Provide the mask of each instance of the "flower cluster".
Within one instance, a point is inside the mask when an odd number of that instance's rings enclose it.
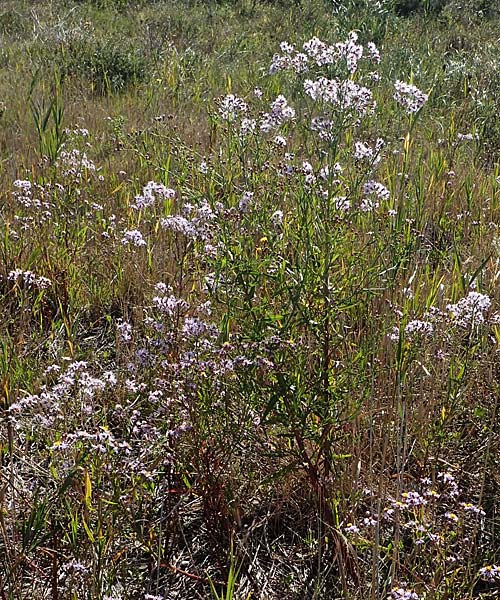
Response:
[[[424,106],[428,99],[428,95],[424,93],[415,86],[414,85],[405,83],[399,80],[398,79],[394,85],[395,89],[394,98],[406,111],[409,115],[417,112]]]
[[[167,187],[160,183],[150,181],[143,187],[142,194],[135,196],[135,203],[131,207],[137,210],[145,209],[154,206],[155,202],[167,199],[171,200],[175,198],[176,194],[174,190]]]
[[[434,331],[434,325],[430,322],[416,319],[408,322],[405,328],[406,335],[411,336],[420,334],[421,335],[428,336],[432,335]]]
[[[123,235],[121,242],[124,245],[130,245],[138,247],[146,246],[147,244],[143,237],[142,233],[138,230],[124,230]]]
[[[40,183],[17,179],[13,183],[14,189],[12,193],[14,199],[16,203],[22,210],[22,214],[16,214],[13,219],[21,225],[23,230],[29,230],[33,224],[41,224],[51,222],[53,218],[54,205],[54,201],[55,194],[64,190],[60,184],[56,184],[55,189],[50,183],[40,184]]]
[[[77,183],[90,173],[94,173],[98,171],[97,167],[93,161],[89,159],[86,153],[76,148],[70,150],[63,149],[59,154],[56,166],[60,168],[62,176],[73,179]]]
[[[373,111],[376,105],[372,98],[372,93],[370,89],[351,80],[331,79],[322,76],[315,80],[306,79],[304,83],[304,89],[307,95],[314,100],[331,106],[341,111],[352,111],[361,116]]]
[[[280,44],[281,54],[275,54],[270,67],[270,74],[286,70],[291,70],[298,74],[308,71],[313,65],[320,67],[327,65],[334,65],[344,64],[348,73],[352,75],[357,71],[359,61],[363,58],[364,49],[362,45],[358,44],[358,34],[352,30],[345,41],[336,43],[332,45],[326,43],[316,37],[312,38],[303,44],[302,51],[297,51],[294,45],[284,42]],[[367,46],[367,58],[378,64],[380,60],[380,55],[374,43],[370,42]]]
[[[356,141],[354,144],[354,158],[359,161],[367,162],[370,166],[374,167],[380,162],[381,158],[381,151],[385,144],[384,139],[378,138],[375,143],[373,147],[366,144],[360,141]]]
[[[483,579],[489,582],[494,582],[500,580],[500,568],[496,565],[488,565],[481,568],[479,574]]]
[[[265,133],[269,132],[281,126],[285,123],[294,119],[295,117],[295,110],[289,105],[287,100],[283,95],[279,95],[272,103],[270,107],[270,112],[263,114],[259,129]]]
[[[39,276],[29,270],[25,271],[21,269],[16,269],[9,272],[8,276],[8,280],[19,283],[21,282],[27,287],[35,287],[41,290],[45,289],[51,286],[52,282],[50,279],[43,276]]]
[[[391,590],[389,598],[393,600],[418,600],[419,597],[414,591],[403,588],[395,588]]]
[[[360,210],[364,212],[371,211],[379,207],[380,201],[387,201],[390,197],[390,192],[383,184],[369,179],[363,186],[363,197],[360,206]]]
[[[491,300],[487,295],[474,291],[470,291],[466,297],[461,299],[455,304],[448,304],[446,308],[452,321],[462,327],[467,328],[473,327],[485,323],[485,315],[489,310],[491,306]]]
[[[233,94],[229,94],[219,100],[219,113],[222,119],[229,121],[233,121],[243,114],[247,112],[248,108],[248,104],[241,98]]]
[[[465,329],[477,328],[495,322],[496,315],[489,316],[492,302],[490,296],[471,290],[468,295],[453,304],[446,304],[446,310],[441,310],[434,306],[429,307],[421,319],[414,319],[408,322],[405,328],[405,332],[410,339],[417,336],[432,336],[439,332],[447,338],[455,331]],[[394,327],[388,335],[391,340],[397,342],[399,338],[399,327]]]
[[[206,199],[202,199],[198,204],[193,204],[187,203],[182,206],[182,214],[174,215],[170,215],[160,220],[162,228],[182,235],[191,240],[199,240],[207,242],[212,238],[217,219],[218,213],[222,208],[221,204],[216,204],[213,210]]]

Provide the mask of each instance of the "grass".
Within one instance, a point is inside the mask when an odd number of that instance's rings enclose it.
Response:
[[[498,307],[500,190],[497,128],[499,72],[498,10],[493,2],[343,2],[309,0],[293,3],[240,0],[233,2],[7,2],[0,9],[0,325],[0,599],[314,598],[458,600],[495,597],[499,587],[498,551],[499,521]],[[337,49],[312,42],[299,57],[303,44],[316,36],[328,45],[351,40],[350,64]],[[340,86],[338,103],[311,83],[323,76]],[[313,60],[315,49],[340,55],[325,65]],[[394,99],[396,80],[415,86]],[[307,59],[307,73],[292,66]]]

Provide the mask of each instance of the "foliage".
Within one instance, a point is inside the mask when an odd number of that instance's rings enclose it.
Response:
[[[460,12],[455,2],[429,3],[308,0],[291,4],[248,0],[203,3],[180,0],[173,2],[41,2],[35,7],[12,0],[0,14],[3,76],[0,85],[0,498],[0,597],[62,599],[271,598],[453,600],[491,597],[498,584],[499,434],[498,309],[500,180],[496,120],[498,100],[498,20],[494,4],[471,2]]]

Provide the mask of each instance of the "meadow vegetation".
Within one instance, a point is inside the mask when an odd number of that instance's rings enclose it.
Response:
[[[2,1],[0,11],[0,600],[100,600],[247,599],[460,600],[497,597],[500,587],[500,360],[500,164],[500,10],[495,0],[165,0]]]

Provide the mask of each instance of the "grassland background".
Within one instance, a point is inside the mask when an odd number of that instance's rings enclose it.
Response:
[[[303,1],[37,2],[3,0],[0,8],[0,599],[211,598],[413,598],[437,599],[493,598],[498,590],[499,515],[498,311],[500,266],[499,207],[500,10],[495,1]],[[354,30],[363,44],[373,40],[381,52],[378,111],[358,128],[346,127],[332,159],[342,159],[353,198],[365,173],[348,159],[353,139],[386,139],[386,151],[376,174],[392,195],[376,216],[360,214],[347,221],[329,213],[300,177],[301,161],[320,162],[325,153],[300,123],[310,110],[298,84],[283,74],[269,75],[269,65],[283,40],[300,45],[314,36],[332,43],[343,39]],[[287,151],[295,155],[297,179],[290,183],[279,175],[282,163],[269,141],[242,146],[219,117],[217,99],[231,93],[255,103],[255,87],[262,90],[261,112],[280,93],[296,108],[298,126],[285,128]],[[490,299],[483,321],[436,326],[432,336],[404,337],[405,326],[434,308],[445,312],[474,290]],[[162,230],[161,220],[182,213],[183,202],[202,207],[203,200],[220,213],[213,257],[201,243]],[[206,347],[181,336],[180,315],[193,317],[208,298],[212,304],[209,321],[217,330],[217,360]],[[399,80],[416,84],[430,98],[413,120],[394,105],[392,82]],[[177,191],[150,217],[133,208],[134,199],[151,180]],[[153,300],[157,282],[165,282],[190,308],[177,308],[176,324],[156,316]],[[13,181],[29,180],[48,208],[20,204]],[[10,275],[17,269],[50,279],[51,286],[37,290]],[[58,373],[84,360],[83,375],[61,391]],[[124,231],[142,230],[147,245],[135,248],[123,242]],[[237,213],[245,190],[259,199],[258,211]],[[107,371],[119,380],[111,390],[88,382]],[[224,292],[204,289],[207,274],[228,282]],[[160,346],[154,319],[170,332],[168,350]],[[436,494],[412,506],[407,493],[424,491]],[[385,522],[383,515],[406,501],[406,513]],[[221,360],[237,365],[231,375],[217,375]],[[172,370],[190,351],[200,362]],[[118,329],[125,322],[133,328],[126,344]],[[80,152],[72,164],[60,158],[75,148]],[[272,228],[275,211],[282,212],[283,224]],[[84,151],[96,169],[81,162]]]

